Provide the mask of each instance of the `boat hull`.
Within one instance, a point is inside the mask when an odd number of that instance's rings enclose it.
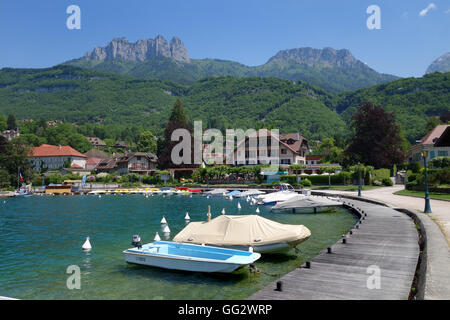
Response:
[[[125,253],[125,258],[128,263],[143,265],[160,268],[172,270],[178,270],[195,272],[216,273],[230,273],[238,269],[244,265],[238,264],[227,264],[217,263],[198,261],[192,261],[180,259],[171,259],[147,255],[141,255],[129,253]]]
[[[167,269],[197,272],[216,273],[229,273],[234,271],[239,268],[252,263],[260,258],[260,254],[246,251],[241,251],[202,245],[179,243],[160,241],[156,241],[145,245],[139,248],[133,248],[123,251],[126,262],[131,263]]]

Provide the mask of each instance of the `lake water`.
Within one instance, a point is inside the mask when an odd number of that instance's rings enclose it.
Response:
[[[250,273],[246,267],[231,274],[207,274],[165,270],[126,263],[122,251],[130,247],[132,234],[140,234],[143,243],[151,242],[157,232],[162,236],[160,221],[165,214],[173,238],[185,225],[184,216],[187,211],[193,221],[204,221],[210,204],[213,219],[225,208],[227,214],[255,214],[256,206],[252,206],[244,200],[216,198],[154,195],[147,198],[142,195],[104,195],[99,196],[54,196],[0,199],[0,295],[23,299],[244,299],[277,278],[261,273]],[[296,254],[293,249],[288,254],[264,255],[254,264],[263,272],[273,274],[284,274],[292,270],[334,243],[354,225],[356,217],[343,208],[334,212],[314,214],[283,214],[270,212],[269,207],[259,206],[261,216],[278,222],[292,224],[303,224],[311,230],[312,236],[298,247],[302,253]],[[81,289],[68,290],[66,283],[69,276],[66,272],[69,265],[78,265],[81,271]],[[88,235],[93,249],[87,253],[80,249]],[[237,209],[238,200],[242,207],[241,211]]]

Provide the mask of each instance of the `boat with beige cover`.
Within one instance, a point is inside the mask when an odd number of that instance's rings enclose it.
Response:
[[[311,236],[310,230],[303,225],[294,225],[282,224],[262,217],[257,215],[221,215],[207,222],[191,222],[179,233],[174,237],[173,241],[178,242],[200,244],[230,248],[234,249],[247,250],[251,247],[255,252],[264,253],[272,253],[285,251],[300,244]]]

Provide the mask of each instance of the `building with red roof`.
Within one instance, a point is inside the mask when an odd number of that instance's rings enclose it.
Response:
[[[84,169],[86,167],[86,163],[87,157],[73,148],[69,146],[57,146],[45,144],[40,146],[32,148],[29,157],[31,165],[35,171],[39,171],[42,169],[47,169],[54,170],[64,168],[70,159],[72,167],[80,168]]]
[[[428,151],[427,161],[430,161],[437,157],[448,157],[450,154],[450,125],[446,125],[438,125],[424,136],[416,145],[412,146],[408,153],[407,158],[410,163],[417,162],[421,162],[423,165],[423,158],[422,151]]]

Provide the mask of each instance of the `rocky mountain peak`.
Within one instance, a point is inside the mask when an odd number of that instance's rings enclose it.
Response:
[[[298,48],[280,51],[267,62],[286,62],[300,64],[304,64],[310,66],[323,65],[331,67],[333,66],[352,67],[364,65],[364,63],[356,59],[349,50],[345,49],[338,50],[328,47],[321,49],[317,49],[309,47],[302,48]]]
[[[159,35],[153,39],[139,40],[134,43],[129,42],[127,38],[123,37],[115,37],[110,43],[104,47],[95,47],[92,51],[85,54],[85,58],[95,60],[109,60],[119,58],[129,61],[135,61],[142,62],[157,56],[161,56],[182,62],[190,62],[190,58],[188,52],[180,38],[174,37],[169,44],[163,36]]]
[[[426,73],[441,72],[450,72],[450,52],[448,52],[437,59],[429,66],[426,72]]]

